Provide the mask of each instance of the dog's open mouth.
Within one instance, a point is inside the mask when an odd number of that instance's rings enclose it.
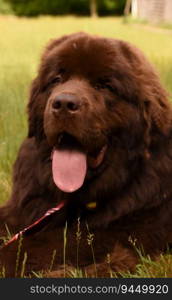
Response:
[[[91,168],[98,168],[102,164],[106,152],[107,146],[105,145],[100,149],[93,154],[90,154],[85,151],[82,146],[75,138],[70,135],[65,133],[66,134],[60,134],[58,138],[58,142],[52,153],[52,167],[53,179],[57,187],[62,191],[70,193],[75,191],[79,189],[83,185],[87,172],[88,167]]]

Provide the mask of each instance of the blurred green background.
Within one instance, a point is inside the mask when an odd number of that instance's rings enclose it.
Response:
[[[19,16],[36,16],[44,14],[45,15],[63,15],[67,14],[86,15],[90,15],[90,7],[96,3],[97,9],[98,14],[101,15],[122,14],[124,9],[125,4],[126,0],[68,0],[0,0],[0,11],[7,12],[5,13],[12,12]]]

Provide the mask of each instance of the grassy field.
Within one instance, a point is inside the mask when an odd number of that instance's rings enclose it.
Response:
[[[10,16],[8,17],[0,16],[0,30],[1,34],[0,41],[0,203],[3,203],[9,196],[11,188],[11,168],[16,156],[17,150],[23,138],[27,133],[27,126],[25,109],[28,96],[28,91],[31,80],[35,76],[38,65],[40,55],[45,45],[50,39],[58,37],[62,35],[79,31],[83,31],[104,36],[123,39],[129,41],[142,49],[147,56],[157,68],[162,81],[170,93],[172,93],[172,86],[171,82],[172,74],[172,31],[168,30],[160,30],[146,25],[128,24],[124,24],[121,18],[99,18],[95,20],[88,18],[60,17],[62,18],[43,17],[32,19],[18,18]],[[163,271],[165,275],[166,273],[169,277],[169,272]],[[159,264],[157,269],[160,269]],[[172,276],[172,269],[170,271]]]

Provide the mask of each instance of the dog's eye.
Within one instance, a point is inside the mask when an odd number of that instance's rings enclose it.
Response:
[[[110,86],[109,81],[110,80],[104,79],[98,79],[98,81],[94,84],[94,88],[98,90],[103,89],[109,89]]]
[[[105,83],[103,80],[99,79],[94,85],[94,88],[98,90],[105,88],[106,88]]]
[[[56,85],[62,82],[63,80],[62,74],[59,73],[59,74],[53,77],[48,79],[47,82],[46,86],[45,84],[43,90],[45,90],[54,86],[55,85]]]
[[[97,90],[99,90],[103,88],[104,87],[100,84],[98,83],[94,85],[94,88]]]
[[[49,83],[51,85],[61,82],[62,78],[62,76],[60,75],[58,75],[54,77]]]

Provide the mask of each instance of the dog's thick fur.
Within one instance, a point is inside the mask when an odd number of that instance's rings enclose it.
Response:
[[[88,241],[88,231],[94,234],[93,241],[94,254],[97,266],[98,276],[109,276],[109,266],[106,255],[110,254],[110,268],[115,271],[128,270],[133,270],[138,260],[132,241],[138,246],[142,246],[145,252],[153,256],[159,254],[172,240],[172,109],[166,92],[163,88],[155,71],[140,51],[129,43],[118,40],[97,37],[81,33],[67,36],[52,41],[48,46],[43,55],[38,75],[32,84],[28,107],[29,123],[29,130],[28,135],[21,147],[14,168],[12,196],[5,206],[0,208],[0,216],[3,232],[3,224],[7,224],[13,233],[24,228],[39,218],[50,208],[65,200],[65,206],[60,212],[53,215],[52,220],[39,234],[24,238],[18,270],[19,275],[24,252],[27,251],[28,258],[26,266],[27,274],[32,271],[48,270],[51,262],[53,250],[57,250],[51,274],[49,276],[63,276],[61,269],[63,262],[63,231],[66,220],[68,225],[67,234],[66,257],[66,264],[72,268],[78,266],[86,270],[88,276],[95,276],[95,268],[91,248]],[[61,191],[55,184],[52,177],[51,156],[52,150],[56,145],[60,133],[73,138],[82,146],[83,151],[88,154],[87,173],[83,185],[76,191],[69,193]],[[52,109],[52,103],[61,94],[73,95],[80,105],[80,109],[75,113],[62,112],[54,116]],[[14,276],[17,246],[17,242],[14,243],[0,251],[1,266],[5,266],[7,276]],[[106,148],[103,159],[98,167],[93,167],[92,162],[102,147]],[[76,233],[80,224],[81,237],[76,239]],[[78,264],[77,261],[77,239],[79,243]],[[91,203],[97,204],[95,208],[90,209]]]

